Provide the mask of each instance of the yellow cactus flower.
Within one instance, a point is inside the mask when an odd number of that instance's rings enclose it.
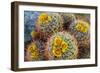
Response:
[[[51,22],[51,18],[48,14],[44,13],[41,13],[38,17],[38,22],[40,25],[48,23],[50,20]]]
[[[67,51],[66,50],[68,49],[68,44],[66,42],[62,42],[61,45],[62,51],[63,53]]]
[[[60,48],[57,48],[53,47],[52,50],[53,55],[58,58],[62,56],[62,52]]]
[[[58,35],[54,40],[54,44],[58,46],[60,46],[62,42],[62,40]]]
[[[87,22],[81,21],[79,21],[77,22],[75,27],[77,31],[82,32],[84,33],[88,31],[89,27],[89,24]]]
[[[38,35],[38,33],[34,31],[32,31],[31,34],[32,37],[34,37]]]
[[[39,56],[39,52],[35,43],[31,43],[28,48],[28,52],[30,53],[30,57],[33,59],[37,59]]]
[[[34,52],[32,51],[36,50],[37,47],[35,43],[31,43],[28,47],[28,51],[30,52]]]
[[[55,38],[53,43],[55,44],[51,46],[53,47],[52,50],[53,55],[59,58],[63,55],[61,54],[66,52],[68,48],[68,44],[64,41],[62,40],[60,36],[59,36],[55,37]]]
[[[39,53],[36,49],[35,51],[31,53],[31,58],[36,59],[40,58],[39,57]]]

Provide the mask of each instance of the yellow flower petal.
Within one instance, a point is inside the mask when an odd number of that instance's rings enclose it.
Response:
[[[61,38],[58,36],[57,36],[54,41],[54,44],[58,46],[60,46],[62,42]]]
[[[68,44],[66,42],[62,42],[61,45],[62,51],[63,53],[67,51],[66,50],[68,49]]]
[[[75,27],[77,31],[84,32],[84,33],[88,31],[89,27],[89,24],[87,22],[79,21],[77,22]]]
[[[32,31],[31,34],[32,37],[34,37],[38,35],[38,33],[34,31]]]
[[[37,47],[36,46],[33,42],[30,46],[29,44],[28,51],[30,52],[34,51]]]
[[[26,51],[30,53],[30,58],[33,59],[38,59],[39,57],[39,52],[35,43],[31,43],[28,48],[28,51]]]
[[[41,13],[38,17],[38,23],[42,25],[43,24],[45,24],[49,22],[50,20],[51,22],[51,18],[48,14],[44,13]]]
[[[31,58],[32,58],[36,59],[39,58],[39,52],[37,51],[35,51],[31,53]]]
[[[61,57],[62,55],[61,49],[59,48],[60,49],[53,47],[52,51],[53,55],[57,57]]]

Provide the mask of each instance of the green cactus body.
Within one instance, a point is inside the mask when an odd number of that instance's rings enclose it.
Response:
[[[61,13],[61,16],[63,20],[63,28],[64,30],[68,30],[69,26],[75,24],[76,19],[74,14],[68,13]]]
[[[70,33],[73,34],[76,39],[77,39],[79,47],[79,53],[78,51],[79,55],[78,53],[78,58],[89,58],[90,56],[90,24],[89,23],[82,20],[78,20],[74,23],[76,24],[71,25],[69,28]],[[83,52],[84,52],[84,53],[83,54]]]
[[[37,17],[41,17],[42,18],[43,17],[42,14],[44,14],[44,17],[45,19],[43,19],[43,24],[42,21],[39,23],[39,19],[37,19],[36,24],[39,28],[40,26],[40,31],[48,35],[50,35],[57,32],[62,30],[62,24],[63,22],[61,16],[60,17],[59,13],[39,13],[41,14]],[[48,19],[46,19],[46,18],[47,18]]]
[[[90,29],[89,31],[90,28],[88,23],[84,21],[78,20],[77,20],[75,24],[71,25],[69,28],[70,33],[74,35],[74,37],[78,40],[76,41],[80,41],[77,43],[81,46],[87,46],[89,48],[90,41],[89,37],[90,39],[90,32],[89,34]]]
[[[78,52],[78,48],[76,39],[67,32],[63,31],[64,32],[59,32],[50,37],[50,40],[49,38],[47,43],[46,47],[47,45],[46,49],[48,49],[49,53],[50,54],[46,55],[51,57],[48,59],[58,60],[59,59],[63,59],[67,60],[68,58],[68,60],[72,59],[76,59],[77,57]]]

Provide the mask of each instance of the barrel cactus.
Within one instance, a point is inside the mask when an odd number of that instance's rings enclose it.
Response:
[[[44,12],[41,12],[38,17],[36,21],[36,30],[38,30],[41,34],[42,32],[42,36],[44,34],[45,37],[47,37],[57,32],[62,30],[62,25],[63,21],[59,13],[52,13],[46,12],[48,13]]]
[[[49,51],[48,55],[46,54],[47,55],[45,56],[50,56],[47,58],[55,60],[62,59],[76,59],[77,57],[78,51],[78,47],[76,39],[71,35],[67,32],[63,31],[64,32],[59,32],[55,34],[49,38],[45,48],[45,53],[48,53],[46,52]]]
[[[89,31],[90,28],[89,25],[90,27],[89,23],[81,20],[77,20],[75,24],[71,25],[69,28],[70,33],[73,34],[74,34],[74,35],[77,40],[78,42],[79,40],[78,44],[81,46],[84,46],[82,45],[87,46],[88,49],[89,47],[90,41],[89,37],[90,39],[90,32],[89,34],[90,29]]]
[[[79,52],[78,56],[79,54],[78,58],[89,58],[90,56],[90,24],[87,22],[82,20],[78,20],[74,23],[76,24],[71,25],[69,28],[70,33],[73,34],[76,39],[77,39],[79,47]],[[84,53],[83,54],[83,52],[84,52]],[[84,55],[85,55],[85,56],[84,57]]]
[[[29,44],[28,43],[26,47],[25,48],[25,52],[26,50],[25,55],[25,61],[36,61],[40,59],[40,55],[39,48],[36,43],[32,42]]]

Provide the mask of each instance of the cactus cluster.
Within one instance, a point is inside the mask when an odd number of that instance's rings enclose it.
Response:
[[[90,56],[90,25],[89,18],[90,18],[88,14],[69,13],[51,12],[46,12],[30,11],[26,11],[24,17],[25,33],[24,31],[25,43],[25,61],[33,61],[50,60],[65,60],[78,59],[89,58]]]

